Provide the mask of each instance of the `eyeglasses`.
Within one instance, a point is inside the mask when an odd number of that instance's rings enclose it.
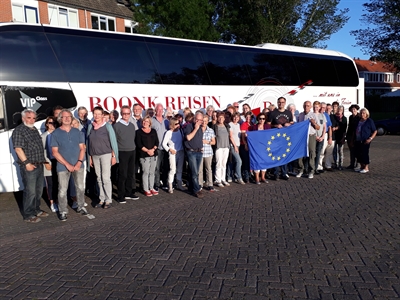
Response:
[[[265,120],[265,118],[259,118],[259,120]]]
[[[239,108],[239,106],[234,106],[235,108]]]
[[[132,113],[122,113],[122,115],[130,115]]]

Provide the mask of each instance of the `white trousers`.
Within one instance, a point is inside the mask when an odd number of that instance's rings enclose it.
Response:
[[[215,155],[216,165],[216,169],[215,178],[217,182],[225,181],[226,179],[226,170],[227,162],[229,155],[229,148],[220,148],[216,150]]]

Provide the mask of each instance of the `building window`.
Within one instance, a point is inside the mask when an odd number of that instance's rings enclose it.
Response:
[[[49,18],[50,24],[55,26],[70,27],[78,28],[79,26],[78,15],[78,11],[76,10],[49,5],[48,9],[49,11]]]
[[[38,15],[38,11],[36,7],[33,7],[20,4],[14,4],[13,2],[12,7],[13,20],[16,22],[35,23],[33,24],[39,23]]]
[[[115,31],[115,20],[116,19],[103,16],[95,15],[91,15],[92,26],[92,30],[93,29],[108,31]]]
[[[384,82],[389,83],[393,83],[393,73],[385,73],[384,76]]]

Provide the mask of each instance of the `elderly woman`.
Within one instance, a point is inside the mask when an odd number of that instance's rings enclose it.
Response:
[[[157,150],[159,143],[157,132],[151,128],[152,123],[152,119],[150,116],[146,116],[143,120],[143,127],[136,131],[136,135],[135,140],[139,155],[142,169],[143,172],[142,177],[143,187],[145,195],[149,197],[154,195],[158,195],[158,192],[153,188],[155,179],[155,172],[157,160]]]
[[[183,190],[182,179],[182,172],[184,160],[183,135],[180,129],[180,125],[179,120],[175,118],[171,118],[169,124],[170,129],[165,133],[162,144],[164,150],[169,153],[169,164],[170,168],[168,176],[168,192],[173,194],[173,183],[175,174],[176,174],[177,186],[179,190]]]
[[[93,123],[89,124],[87,135],[88,138],[87,143],[87,148],[90,166],[94,166],[95,172],[97,177],[97,181],[100,192],[99,198],[99,202],[96,206],[97,208],[104,206],[105,210],[111,207],[112,199],[111,166],[118,162],[118,146],[114,130],[111,124],[104,120],[104,111],[102,107],[98,106],[93,109]]]
[[[215,183],[218,187],[231,186],[226,180],[226,168],[227,162],[229,155],[230,143],[234,144],[235,151],[238,151],[229,125],[225,123],[225,113],[220,111],[217,115],[217,122],[212,128],[214,131],[216,137],[215,156],[216,165],[215,178]]]
[[[341,104],[337,109],[335,116],[335,117],[337,124],[338,129],[335,132],[335,143],[333,151],[333,156],[334,160],[336,163],[338,170],[342,170],[343,160],[344,159],[343,154],[343,147],[345,142],[347,125],[347,119],[344,115],[344,108]]]
[[[355,147],[355,135],[357,126],[360,119],[358,112],[360,108],[358,105],[354,104],[349,107],[349,111],[351,112],[351,116],[349,118],[348,124],[348,128],[346,134],[346,138],[350,154],[350,165],[346,168],[348,169],[352,169],[356,168]]]
[[[240,118],[240,113],[236,112],[232,115],[232,119],[229,124],[233,137],[235,144],[231,144],[230,150],[232,161],[228,162],[227,169],[227,174],[228,182],[232,182],[236,178],[236,182],[240,184],[245,184],[242,178],[242,174],[241,170],[242,166],[242,160],[240,156],[239,151],[241,140],[241,131],[239,122]]]
[[[369,172],[369,168],[368,166],[370,162],[369,157],[369,152],[370,144],[375,137],[377,133],[374,121],[369,118],[370,114],[366,108],[362,108],[360,111],[360,119],[357,125],[356,131],[355,148],[356,155],[357,161],[361,164],[361,168],[357,168],[354,170],[360,173],[364,174]]]
[[[248,130],[250,131],[254,131],[271,129],[271,125],[266,123],[267,118],[265,114],[264,113],[260,113],[257,117],[257,119],[258,123],[249,127]],[[263,169],[263,170],[253,170],[255,175],[255,182],[256,184],[260,184],[260,182],[268,183],[268,182],[265,177],[266,169]],[[260,177],[260,171],[261,171],[261,180]]]
[[[293,117],[293,121],[296,122],[297,122],[297,118],[298,114],[296,114],[296,107],[294,103],[292,103],[287,106],[287,110],[288,110],[292,113]]]

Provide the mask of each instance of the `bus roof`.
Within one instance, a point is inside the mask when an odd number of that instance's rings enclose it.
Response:
[[[274,50],[291,52],[304,53],[323,55],[342,57],[352,60],[352,58],[345,54],[338,51],[321,49],[317,48],[312,48],[278,44],[268,43],[260,44],[252,46],[253,45],[232,44],[198,40],[185,39],[172,37],[156,36],[140,34],[135,33],[135,34],[120,32],[101,31],[93,29],[79,28],[59,27],[53,26],[46,24],[33,24],[19,23],[7,22],[5,23],[0,23],[0,27],[3,26],[15,26],[15,25],[23,27],[40,26],[53,28],[57,28],[65,30],[75,30],[93,32],[100,32],[106,34],[116,35],[140,36],[152,38],[172,40],[180,41],[193,42],[208,44],[221,45],[235,47],[258,48],[262,48],[270,50]]]

